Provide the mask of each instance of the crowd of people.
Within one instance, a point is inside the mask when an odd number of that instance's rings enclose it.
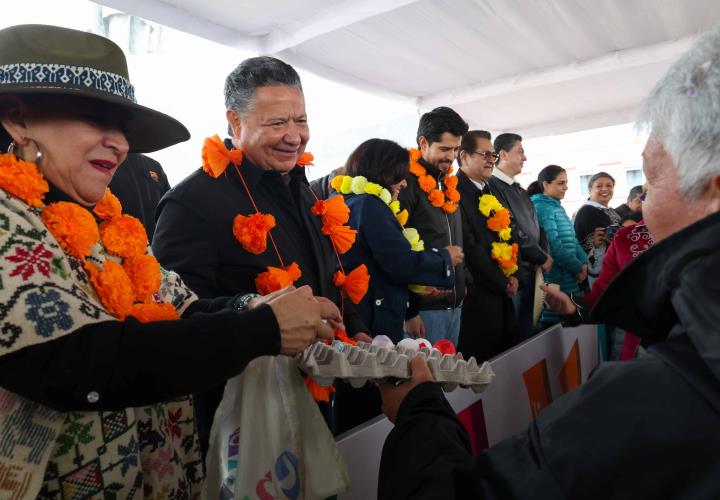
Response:
[[[301,80],[293,67],[271,56],[246,59],[226,77],[224,97],[230,137],[209,136],[202,147],[202,167],[171,189],[159,164],[142,155],[189,139],[187,129],[173,118],[136,103],[123,52],[103,36],[50,26],[28,25],[1,29],[0,35],[0,208],[0,465],[14,471],[0,486],[12,498],[113,497],[195,498],[200,494],[214,419],[226,382],[259,356],[295,355],[322,338],[370,342],[381,334],[396,343],[407,337],[452,343],[467,357],[488,360],[555,323],[605,322],[612,359],[637,361],[601,367],[586,385],[546,409],[527,431],[473,458],[464,431],[420,357],[413,360],[410,382],[324,388],[306,380],[330,429],[337,435],[383,412],[396,424],[383,450],[379,490],[380,498],[546,498],[654,498],[672,491],[697,495],[718,490],[709,479],[717,471],[718,331],[714,306],[720,179],[715,161],[719,119],[720,33],[714,32],[678,63],[648,99],[642,119],[653,130],[643,155],[647,185],[632,188],[624,205],[613,210],[615,179],[604,171],[589,179],[589,198],[576,214],[568,214],[561,204],[569,185],[565,168],[548,164],[526,191],[516,180],[527,159],[520,134],[472,130],[456,111],[442,106],[421,115],[413,149],[379,137],[359,144],[342,167],[310,184],[304,168],[314,160],[306,148],[310,135]],[[544,274],[545,309],[535,318],[537,273]],[[622,421],[622,427],[588,433],[591,422]]]

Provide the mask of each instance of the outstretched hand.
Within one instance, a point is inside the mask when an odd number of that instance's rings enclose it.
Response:
[[[397,385],[391,381],[385,380],[378,385],[382,400],[382,410],[391,422],[395,423],[397,418],[397,414],[404,399],[413,388],[422,383],[434,380],[432,374],[425,358],[420,356],[415,356],[410,362],[411,377],[409,381]]]
[[[558,314],[563,315],[571,315],[577,313],[577,308],[568,295],[557,288],[551,287],[547,285],[540,285],[540,289],[545,293],[545,302],[549,308]]]

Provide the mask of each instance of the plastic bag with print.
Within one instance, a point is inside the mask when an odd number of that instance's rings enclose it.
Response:
[[[316,405],[299,374],[295,360],[284,356],[271,357],[265,356],[252,361],[242,373],[227,382],[223,398],[214,418],[207,461],[207,475],[203,498],[244,500],[295,499],[313,500],[326,498],[346,490],[350,484],[346,466],[336,447],[335,442]]]

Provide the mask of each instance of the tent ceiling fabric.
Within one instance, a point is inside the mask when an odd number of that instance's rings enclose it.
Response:
[[[100,0],[103,4],[222,43],[272,54],[328,78],[368,90],[416,100],[420,112],[445,103],[454,107],[474,126],[496,131],[513,130],[536,136],[627,121],[657,79],[698,34],[720,22],[720,3],[716,0],[268,0],[262,2],[219,0]]]

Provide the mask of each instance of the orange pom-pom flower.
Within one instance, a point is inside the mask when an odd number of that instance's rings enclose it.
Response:
[[[122,211],[122,207],[120,201],[115,195],[111,193],[110,189],[106,188],[104,196],[96,205],[93,210],[93,211],[99,218],[104,220],[120,216]]]
[[[57,202],[46,206],[41,213],[41,218],[45,226],[55,238],[66,253],[81,260],[90,255],[92,247],[99,239],[99,233],[97,224],[92,214],[86,209],[74,203],[68,202]]]
[[[267,271],[259,274],[255,279],[256,290],[263,296],[291,285],[303,275],[298,265],[294,262],[285,268],[285,269],[269,266]]]
[[[437,184],[435,180],[432,176],[428,175],[423,175],[418,178],[418,184],[422,191],[429,193],[434,190]]]
[[[457,176],[449,176],[447,174],[443,180],[443,182],[447,188],[455,189],[457,188],[458,180]]]
[[[147,234],[140,220],[132,216],[124,214],[118,217],[114,217],[100,224],[100,237],[105,248],[109,253],[124,258],[143,255],[146,253],[148,244]]]
[[[443,193],[439,190],[435,189],[430,192],[428,196],[428,199],[431,205],[435,207],[442,207],[445,202],[445,197]]]
[[[101,271],[94,263],[86,262],[85,269],[88,273],[92,284],[97,294],[100,301],[109,313],[119,319],[124,319],[130,311],[134,301],[134,295],[131,282],[121,265],[111,260],[106,260]]]
[[[318,200],[311,209],[311,212],[315,215],[321,217],[324,225],[334,226],[337,225],[343,225],[348,223],[350,211],[345,202],[343,196],[334,196],[327,200]]]
[[[13,154],[2,154],[0,157],[0,188],[14,196],[22,200],[29,205],[38,208],[42,206],[43,199],[49,188],[49,186],[36,164],[17,159]]]
[[[159,289],[161,280],[160,265],[156,258],[151,255],[142,255],[140,256],[130,257],[125,259],[122,265],[132,284],[133,291],[135,300],[139,302],[149,302],[151,298]]]
[[[330,237],[333,245],[339,254],[343,254],[351,248],[356,239],[357,231],[347,226],[342,225],[336,226],[324,225],[322,228],[322,233]]]
[[[297,165],[303,167],[309,166],[313,166],[314,157],[312,153],[308,152],[304,152],[299,158],[297,162]]]
[[[445,195],[447,199],[451,202],[455,203],[459,202],[460,198],[460,194],[456,189],[449,187],[445,190]]]
[[[346,275],[341,271],[337,271],[333,277],[333,281],[336,286],[341,287],[343,291],[350,299],[353,303],[358,304],[366,294],[369,286],[370,276],[365,264],[362,264]]]
[[[276,221],[273,215],[260,213],[256,213],[249,216],[237,215],[233,221],[233,234],[245,250],[256,255],[264,253],[267,247],[267,239],[269,231],[276,226]]]
[[[314,400],[317,401],[329,402],[329,398],[330,394],[335,392],[335,389],[333,385],[326,387],[322,387],[311,377],[307,375],[304,378],[307,387]]]
[[[442,209],[447,213],[450,214],[454,213],[457,209],[458,205],[451,202],[447,202],[442,205]]]
[[[493,216],[487,219],[487,226],[491,231],[497,232],[510,226],[511,221],[510,217],[510,213],[507,208],[503,208],[496,211]]]
[[[219,136],[215,135],[212,137],[206,138],[203,145],[201,154],[202,158],[202,167],[204,171],[214,178],[218,178],[226,169],[230,162],[237,164],[241,163],[243,159],[243,155],[242,151],[237,149],[230,150],[229,151]]]

